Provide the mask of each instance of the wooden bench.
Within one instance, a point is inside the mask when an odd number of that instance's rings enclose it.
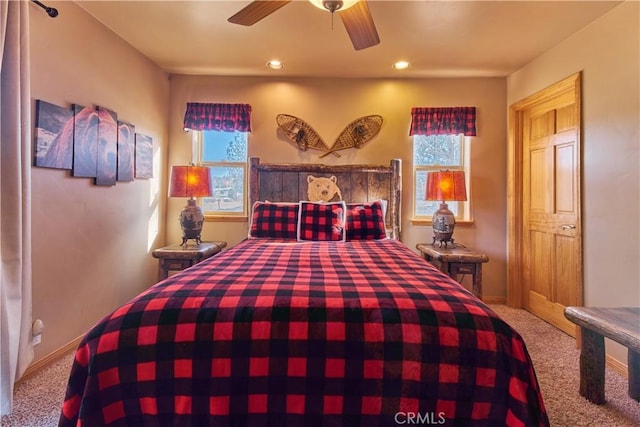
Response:
[[[598,404],[605,403],[604,385],[605,381],[605,353],[604,336],[628,348],[628,394],[632,398],[640,402],[640,308],[636,307],[626,308],[604,308],[566,307],[564,311],[565,317],[577,325],[581,327],[582,338],[580,360],[580,394],[592,402]]]

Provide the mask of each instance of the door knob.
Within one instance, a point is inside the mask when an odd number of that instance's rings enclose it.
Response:
[[[573,224],[565,224],[561,226],[562,231],[563,230],[572,230],[576,228],[577,227]]]

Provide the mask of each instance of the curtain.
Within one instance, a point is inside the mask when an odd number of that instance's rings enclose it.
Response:
[[[476,107],[436,107],[432,108],[426,107],[415,107],[411,109],[412,119],[410,131],[409,135],[431,135],[458,134],[462,133],[466,136],[476,136],[476,130],[475,124],[476,118]]]
[[[23,373],[33,358],[33,348],[31,340],[31,207],[30,203],[31,191],[30,173],[31,165],[31,116],[29,54],[29,5],[28,1],[0,0],[0,55],[1,59],[0,78],[0,287],[0,414],[9,414],[12,406],[14,383]]]
[[[198,131],[207,130],[211,130],[227,132],[251,132],[251,106],[247,104],[198,103],[187,103],[186,113],[184,119],[184,128]]]

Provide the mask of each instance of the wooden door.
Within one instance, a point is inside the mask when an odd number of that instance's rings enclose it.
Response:
[[[522,305],[536,315],[575,337],[575,325],[564,318],[564,307],[572,305],[582,305],[582,257],[580,199],[580,135],[579,78],[574,86],[564,83],[558,87],[552,87],[537,95],[532,103],[521,108],[518,113],[521,148],[521,184],[518,189],[522,212],[520,232],[512,237],[520,240],[517,245],[520,251],[520,269],[519,276],[522,287]]]

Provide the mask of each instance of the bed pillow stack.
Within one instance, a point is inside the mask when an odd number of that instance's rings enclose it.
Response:
[[[249,231],[249,238],[266,238],[289,239],[301,241],[336,241],[359,240],[373,240],[386,238],[385,218],[386,200],[377,200],[372,202],[361,203],[329,202],[318,202],[302,201],[298,203],[259,201],[254,204]]]

